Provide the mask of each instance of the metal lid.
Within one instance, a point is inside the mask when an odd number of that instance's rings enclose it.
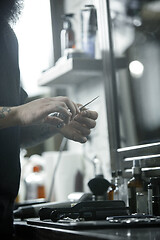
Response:
[[[132,174],[132,175],[136,175],[141,174],[141,169],[140,165],[139,160],[133,160]]]

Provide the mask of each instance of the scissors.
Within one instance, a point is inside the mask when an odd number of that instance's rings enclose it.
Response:
[[[65,119],[63,114],[62,114],[58,112],[53,112],[55,113],[51,113],[47,116],[56,117],[58,117],[62,119],[63,121]],[[79,110],[81,111],[87,106],[98,98],[100,96],[98,96],[96,97],[90,101],[80,107]],[[57,128],[60,128],[63,124],[62,125],[61,123],[57,125]]]
[[[84,108],[97,99],[99,96],[96,97],[82,106],[78,109],[81,111],[84,109],[82,108]]]

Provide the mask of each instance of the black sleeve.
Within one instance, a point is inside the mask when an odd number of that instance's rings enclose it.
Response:
[[[28,95],[25,90],[21,87],[20,92],[20,104],[24,104],[26,101],[28,97]]]

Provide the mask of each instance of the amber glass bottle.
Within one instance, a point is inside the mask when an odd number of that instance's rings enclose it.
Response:
[[[44,177],[44,173],[42,169],[42,166],[38,165],[35,165],[33,168],[33,172],[28,175],[25,180],[26,188],[26,200],[29,200],[41,198],[45,198],[45,186]]]
[[[116,187],[115,184],[116,172],[114,171],[112,171],[112,174],[111,185],[108,190],[107,194],[108,198],[108,200],[114,200],[114,191]]]
[[[137,211],[137,194],[143,192],[143,181],[141,171],[141,170],[138,159],[133,162],[132,173],[132,177],[128,182],[128,195],[129,205],[130,213],[136,213]]]

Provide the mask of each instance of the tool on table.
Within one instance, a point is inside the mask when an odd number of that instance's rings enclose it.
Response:
[[[50,219],[54,222],[56,222],[63,219],[69,218],[74,219],[78,219],[76,218],[82,219],[82,218],[87,221],[90,220],[105,220],[107,216],[108,217],[115,216],[127,216],[128,214],[128,210],[125,205],[124,201],[118,200],[111,201],[107,200],[109,201],[86,201],[74,203],[69,206],[65,205],[64,207],[42,207],[39,211],[40,220],[43,220]]]

